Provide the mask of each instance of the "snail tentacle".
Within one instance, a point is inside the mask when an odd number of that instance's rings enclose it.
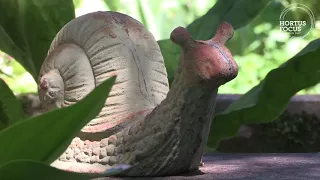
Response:
[[[92,133],[114,131],[116,127],[132,119],[128,118],[142,111],[148,111],[152,109],[164,99],[169,89],[168,81],[163,59],[159,47],[151,33],[146,30],[141,23],[130,17],[120,13],[110,12],[95,12],[74,19],[61,29],[53,41],[41,69],[40,76],[40,83],[46,79],[50,79],[50,72],[53,68],[58,70],[64,83],[64,88],[60,90],[60,94],[64,93],[63,98],[58,98],[48,101],[44,101],[44,97],[48,96],[48,90],[39,86],[39,94],[42,99],[44,107],[48,109],[57,108],[74,104],[85,96],[101,83],[112,76],[117,75],[117,79],[103,108],[99,115],[86,126],[82,130],[82,135],[89,138]]]

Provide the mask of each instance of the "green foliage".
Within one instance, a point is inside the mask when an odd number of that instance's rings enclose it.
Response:
[[[269,4],[271,0],[255,0],[257,1],[251,0],[241,0],[233,1],[235,0],[229,2],[232,2],[232,7],[224,17],[223,20],[224,20],[230,23],[235,28],[233,29],[237,29],[249,23]]]
[[[46,174],[46,176],[54,176],[51,178],[58,176],[66,177],[71,176],[77,177],[76,174],[69,174],[65,172],[58,171],[38,162],[50,164],[62,154],[75,136],[84,126],[100,112],[108,96],[113,84],[115,81],[115,77],[112,77],[98,86],[87,96],[74,105],[49,112],[33,118],[20,121],[5,129],[0,132],[0,143],[3,148],[0,149],[0,177],[6,177],[5,179],[14,175],[10,173],[18,173],[16,176],[20,176],[18,170],[22,173],[27,173],[29,178],[34,174],[27,172],[25,168],[28,166],[28,170],[33,171],[42,170],[52,174]],[[26,161],[24,160],[31,160],[37,162]]]
[[[115,79],[114,77],[113,77],[97,87],[87,96],[77,103],[69,107],[59,109],[16,123],[0,132],[0,144],[6,148],[0,148],[0,166],[12,160],[27,159],[50,163],[62,154],[73,138],[84,126],[100,112],[107,98]]]
[[[20,161],[14,161],[5,165],[1,167],[0,168],[0,179],[21,180],[39,179],[54,180],[86,180],[96,178],[100,176],[97,174],[85,174],[69,172],[63,171],[50,166],[46,164],[34,161],[22,160],[18,160]]]
[[[21,104],[20,103],[4,81],[1,78],[0,80],[0,127],[0,131],[3,129],[16,122],[19,121],[24,118],[24,115]]]
[[[75,17],[74,12],[74,6],[72,0],[58,0],[54,1],[48,0],[30,0],[26,1],[18,0],[0,0],[0,49],[16,59],[20,63],[24,66],[27,71],[36,79],[37,79],[40,68],[49,48],[50,44],[58,31],[68,22]]]
[[[235,32],[234,37],[226,44],[232,53],[240,68],[237,78],[223,86],[219,88],[219,93],[234,93],[241,94],[245,93],[258,84],[263,80],[268,72],[279,66],[298,52],[310,42],[319,36],[320,31],[314,30],[305,38],[290,38],[289,34],[280,31],[278,19],[279,15],[286,5],[284,0],[280,1],[273,1],[250,23],[244,27],[239,28]],[[320,92],[320,88],[316,86],[310,88],[304,89],[298,92],[298,94],[312,94]],[[289,11],[287,16],[296,16],[300,14]],[[314,6],[310,6],[311,9]]]
[[[104,1],[107,5],[111,11],[118,11],[120,8],[120,0],[104,0]]]
[[[220,88],[219,92],[249,91],[224,112],[216,116],[212,124],[209,140],[210,147],[216,147],[220,139],[228,138],[235,135],[242,124],[270,122],[280,115],[291,97],[300,90],[313,86],[320,81],[319,64],[314,60],[320,57],[319,39],[312,42],[298,54],[278,68],[271,70],[299,50],[291,51],[293,44],[305,44],[307,40],[290,39],[277,31],[277,20],[283,6],[279,1],[261,0],[219,0],[208,12],[201,16],[207,9],[193,8],[201,4],[209,4],[208,0],[200,1],[176,0],[174,5],[168,0],[161,1],[137,0],[129,6],[118,0],[103,0],[110,10],[126,13],[141,21],[154,35],[158,39],[167,38],[158,42],[164,57],[170,83],[173,79],[181,50],[168,39],[169,34],[174,27],[185,26],[194,38],[206,40],[214,36],[218,24],[222,21],[230,22],[236,30],[234,38],[227,44],[240,66],[240,70],[238,78]],[[15,97],[4,82],[0,80],[0,129],[10,124],[14,124],[0,132],[0,143],[4,148],[0,148],[0,179],[22,179],[26,177],[33,179],[44,176],[48,179],[88,179],[88,174],[78,174],[61,171],[47,165],[57,158],[65,149],[76,134],[84,125],[98,114],[102,107],[114,81],[114,77],[98,87],[89,95],[75,105],[50,112],[37,117],[21,121],[22,117],[22,112]],[[72,0],[31,0],[27,1],[19,0],[0,0],[0,49],[15,58],[36,80],[40,68],[52,40],[61,27],[74,18],[74,6]],[[81,7],[82,0],[74,0],[75,7]],[[285,48],[289,53],[283,54]],[[258,85],[251,89],[253,83]],[[288,79],[295,79],[294,83]],[[1,76],[6,74],[0,72]],[[269,4],[271,5],[264,9]]]
[[[16,61],[11,58],[11,57],[0,51],[0,78],[2,78],[16,95],[18,94],[32,92],[36,92],[37,90],[37,86],[32,76],[25,70],[23,66]]]
[[[228,107],[228,109],[215,117],[211,126],[211,131],[209,137],[208,145],[211,147],[216,147],[220,139],[228,138],[236,135],[239,129],[242,124],[259,123],[265,123],[270,122],[278,117],[283,111],[292,96],[300,90],[317,84],[320,80],[320,62],[315,59],[320,59],[320,39],[317,39],[308,44],[304,49],[295,56],[279,67],[269,72],[264,80],[258,85],[253,88]]]
[[[278,20],[280,14],[284,7],[292,3],[301,3],[309,7],[315,15],[316,20],[319,20],[320,13],[317,8],[320,1],[314,0],[274,0],[256,17],[247,25],[238,29],[232,39],[227,45],[231,51],[240,67],[241,67],[237,78],[219,89],[219,93],[245,93],[260,82],[268,72],[278,66],[298,52],[310,41],[320,36],[320,32],[316,29],[305,38],[287,38],[285,33],[279,31]],[[199,1],[185,0],[164,0],[160,1],[146,0],[95,0],[94,2],[89,0],[73,0],[78,15],[95,10],[107,10],[118,11],[130,15],[143,23],[153,34],[157,40],[162,39],[168,39],[171,31],[178,26],[186,26],[206,13],[216,2],[216,0],[203,0]],[[232,22],[233,26],[237,26],[237,22],[242,23],[243,18],[251,19],[246,14],[260,13],[245,6],[236,6],[243,3],[249,5],[262,6],[270,1],[252,1],[235,0],[231,1],[227,0],[226,4],[233,3],[229,10],[233,12],[223,19]],[[5,79],[10,88],[17,94],[32,92],[36,92],[36,82],[32,80],[25,71],[20,75],[10,74],[14,76],[11,79],[0,73],[0,77]],[[159,43],[166,53],[165,56],[170,81],[172,80],[178,60],[170,58],[179,56],[179,49],[169,41],[160,40]],[[312,93],[320,93],[320,85],[299,91],[299,94]],[[204,22],[197,30],[200,35],[202,30],[207,31],[206,26],[212,25],[212,23]],[[293,12],[288,12],[288,16],[304,20],[301,14]],[[210,38],[210,34],[204,34],[204,38],[200,37],[200,39]],[[246,70],[249,68],[256,70],[255,72]],[[1,68],[1,56],[0,59],[0,71],[4,69]],[[100,6],[105,2],[106,6]],[[142,21],[144,17],[147,21]],[[143,12],[138,10],[142,8]],[[130,2],[130,6],[126,5]]]
[[[168,74],[168,78],[170,85],[173,81],[175,72],[177,68],[179,60],[180,52],[180,51],[179,47],[172,43],[171,40],[161,40],[159,41],[158,42],[158,46],[159,44],[163,56],[166,68],[167,74]]]
[[[100,174],[94,173],[78,173],[63,171],[40,162],[28,160],[19,160],[17,161],[13,161],[0,167],[0,179],[21,180],[39,179],[54,180],[87,180],[95,178],[110,176],[116,175],[131,167],[126,165],[121,165],[115,166],[105,172]]]
[[[233,0],[218,0],[216,4],[204,15],[194,21],[189,25],[186,28],[191,35],[195,39],[207,40],[213,37],[218,26],[221,21],[226,21],[232,24],[236,29],[243,26],[247,25],[253,18],[257,16],[260,11],[271,1],[269,0],[241,0],[237,1]],[[179,58],[180,50],[177,45],[173,44],[170,39],[158,41],[162,54],[163,54],[167,70],[169,81],[172,82],[174,75],[175,70],[177,67]],[[249,6],[248,4],[253,4]],[[246,9],[246,11],[243,10]]]

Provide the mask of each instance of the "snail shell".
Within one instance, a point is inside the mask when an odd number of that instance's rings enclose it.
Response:
[[[47,56],[40,70],[39,85],[39,96],[44,108],[48,110],[68,106],[77,102],[89,93],[98,85],[112,76],[117,75],[116,81],[104,106],[98,116],[83,128],[82,132],[92,133],[99,132],[109,132],[104,136],[112,135],[117,127],[129,120],[131,121],[135,115],[146,115],[165,98],[169,90],[168,80],[163,58],[158,45],[152,34],[146,30],[142,24],[136,20],[126,15],[115,12],[95,12],[76,18],[63,27],[56,36],[52,43]]]

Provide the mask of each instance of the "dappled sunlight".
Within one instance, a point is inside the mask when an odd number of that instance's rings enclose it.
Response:
[[[202,169],[201,167],[202,172],[207,173],[233,173],[237,171],[242,171],[242,166],[240,165],[224,165],[216,164],[218,165],[211,166],[205,165]]]
[[[179,26],[186,26],[199,17],[203,15],[215,4],[215,0],[190,1],[188,0],[164,0],[160,1],[146,0],[139,0],[141,1],[140,5],[137,1],[129,0],[121,0],[114,4],[110,1],[98,0],[74,0],[76,11],[75,9],[76,17],[89,13],[97,11],[115,11],[129,15],[139,21],[152,33],[156,40],[168,39],[171,31],[175,28]]]
[[[227,45],[234,55],[234,58],[237,62],[239,66],[239,72],[237,77],[232,81],[219,88],[219,93],[245,93],[254,86],[259,84],[271,70],[278,67],[289,59],[295,56],[299,52],[312,40],[319,35],[320,29],[319,25],[305,38],[298,37],[290,38],[288,34],[274,27],[269,23],[260,23],[253,28],[247,27],[243,27],[237,30],[234,36]],[[318,85],[311,88],[301,90],[297,94],[316,94],[320,93],[320,86]],[[246,36],[253,38],[252,41],[239,38],[243,36]],[[255,26],[252,22],[251,26]],[[249,34],[255,35],[253,37]],[[235,48],[233,44],[236,44]]]
[[[76,8],[75,13],[77,18],[78,17],[92,12],[101,11],[105,11],[107,10],[107,6],[105,4],[102,0],[93,0],[95,1],[89,0],[83,0],[81,1],[80,2],[80,6]]]
[[[0,52],[0,78],[4,80],[16,95],[26,93],[36,93],[37,91],[37,85],[31,74],[24,69],[24,67],[11,57],[3,52],[1,50]]]
[[[296,153],[271,154],[261,154],[257,153],[247,154],[230,154],[221,153],[217,154],[208,154],[204,156],[204,167],[199,168],[203,174],[204,173],[202,177],[209,177],[212,179],[216,178],[223,179],[233,179],[237,180],[252,179],[257,179],[262,180],[290,178],[313,179],[320,177],[319,170],[318,166],[319,166],[318,156],[315,154],[300,154]]]

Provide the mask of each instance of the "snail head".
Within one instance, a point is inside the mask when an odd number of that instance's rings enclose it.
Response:
[[[233,28],[229,23],[225,22],[221,22],[218,28],[215,36],[211,39],[206,41],[196,40],[193,39],[186,29],[182,27],[178,27],[173,30],[170,37],[173,43],[179,45],[182,50],[182,53],[180,61],[183,73],[186,81],[188,85],[192,86],[201,87],[218,87],[233,79],[237,76],[238,71],[238,67],[229,50],[225,47],[225,43],[232,38],[234,32]]]

